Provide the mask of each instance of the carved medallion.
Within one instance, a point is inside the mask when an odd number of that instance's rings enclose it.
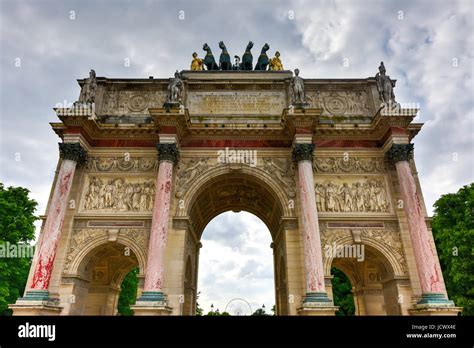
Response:
[[[128,104],[128,108],[132,111],[137,112],[142,111],[146,108],[147,104],[147,99],[142,95],[135,95],[131,97]]]

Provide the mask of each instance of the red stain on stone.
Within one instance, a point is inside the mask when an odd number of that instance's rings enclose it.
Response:
[[[171,182],[169,181],[168,180],[165,184],[165,192],[168,193],[170,192],[171,188]]]
[[[70,179],[72,174],[70,171],[69,173],[65,174],[62,179],[61,181],[60,188],[60,195],[62,196],[66,193],[67,193],[69,186]]]
[[[49,286],[50,279],[53,266],[54,256],[50,256],[44,266],[41,258],[39,259],[38,264],[35,270],[31,288],[38,289],[47,290]]]

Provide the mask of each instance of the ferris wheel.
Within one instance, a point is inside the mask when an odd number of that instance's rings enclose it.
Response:
[[[225,308],[225,312],[226,312],[233,316],[249,316],[253,313],[252,308],[249,302],[244,299],[240,298],[235,298],[230,300],[227,304]]]

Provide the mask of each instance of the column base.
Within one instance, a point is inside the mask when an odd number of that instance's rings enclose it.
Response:
[[[422,297],[409,311],[411,315],[416,316],[456,316],[462,311],[462,307],[456,307],[453,301],[448,299],[445,294],[439,293],[427,293],[422,295]]]
[[[136,301],[135,305],[130,306],[133,311],[135,316],[169,316],[172,311],[172,307],[168,306],[168,302],[166,296],[163,292],[159,291],[145,291],[140,298]]]
[[[13,316],[52,316],[59,315],[63,307],[58,304],[60,304],[59,299],[54,299],[50,297],[49,291],[45,290],[31,290],[27,291],[24,297],[18,299],[15,304],[10,304],[8,307],[13,310]]]
[[[333,305],[332,300],[328,298],[327,293],[323,292],[312,292],[306,294],[303,300],[302,307],[298,308],[297,311],[300,316],[334,316],[336,311],[338,311],[339,307]]]
[[[310,305],[304,304],[303,306],[297,309],[298,315],[303,316],[335,316],[337,311],[338,311],[339,307],[331,305],[333,304],[325,305]]]

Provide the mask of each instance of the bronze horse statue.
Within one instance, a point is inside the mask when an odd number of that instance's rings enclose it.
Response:
[[[251,41],[249,41],[248,46],[247,44],[246,50],[242,57],[241,70],[252,70],[253,68],[253,57],[251,53],[251,50],[253,46],[253,42]]]
[[[207,52],[204,58],[204,60],[203,62],[206,66],[207,70],[219,70],[219,67],[216,62],[212,53],[211,49],[206,42],[205,44],[204,42],[203,49],[203,50]]]
[[[232,70],[232,66],[230,56],[223,41],[220,41],[219,44],[219,48],[223,49],[222,50],[219,61],[219,64],[220,70]]]
[[[256,65],[254,70],[267,70],[267,67],[269,63],[269,59],[266,53],[270,47],[266,42],[265,44],[262,48],[261,53],[259,57]]]

